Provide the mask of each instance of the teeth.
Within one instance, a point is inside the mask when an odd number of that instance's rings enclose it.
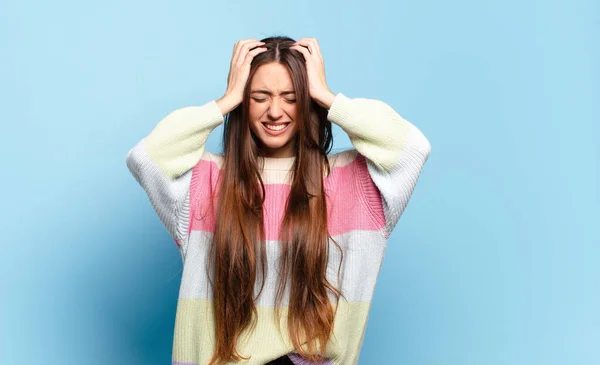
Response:
[[[276,126],[268,124],[265,124],[266,127],[271,130],[278,131],[284,129],[287,125],[288,124],[283,124]]]

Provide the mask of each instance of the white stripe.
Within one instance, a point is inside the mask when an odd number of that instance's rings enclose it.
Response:
[[[357,154],[357,149],[350,149],[342,152],[329,154],[328,157],[331,169],[335,167],[344,167],[353,162]],[[266,184],[291,184],[291,171],[275,170],[265,170],[262,174],[263,182]],[[214,162],[219,169],[223,168],[224,158],[222,154],[215,154],[205,151],[201,159],[208,162]]]
[[[129,151],[126,157],[126,163],[130,171],[137,181],[142,187],[146,193],[154,209],[170,235],[175,239],[181,240],[186,236],[188,227],[189,205],[189,191],[192,174],[192,170],[189,170],[177,178],[172,180],[168,179],[150,157],[145,146],[146,138],[144,138]]]
[[[341,291],[348,301],[360,301],[367,302],[371,301],[384,256],[387,243],[380,231],[353,231],[332,237],[341,246],[343,253],[343,259],[340,271]],[[206,260],[208,251],[212,238],[212,233],[193,230],[190,236],[190,240],[183,255],[184,265],[179,297],[183,298],[204,299],[212,299],[212,292],[206,274],[206,268],[210,266]],[[261,296],[256,300],[257,305],[274,306],[274,302],[279,279],[278,268],[281,251],[279,241],[266,241],[268,269],[266,283]],[[330,239],[327,278],[335,287],[340,288],[337,278],[337,271],[340,258],[340,251]],[[286,306],[289,301],[289,278],[288,285],[282,299],[281,305]],[[256,295],[260,285],[260,273],[255,288]],[[330,295],[332,302],[334,297]]]
[[[381,194],[384,213],[386,220],[386,235],[390,235],[393,229],[394,229],[408,204],[420,176],[422,170],[429,156],[431,147],[429,142],[420,130],[413,125],[409,123],[407,141],[401,153],[399,160],[390,171],[382,171],[370,160],[366,158],[368,171],[372,180],[377,187]]]

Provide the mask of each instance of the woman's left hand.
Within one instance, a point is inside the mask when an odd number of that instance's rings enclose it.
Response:
[[[306,65],[309,85],[309,94],[318,104],[326,109],[330,108],[335,96],[329,89],[326,83],[324,63],[317,40],[316,38],[302,38],[290,47],[297,50],[303,54],[306,61]]]

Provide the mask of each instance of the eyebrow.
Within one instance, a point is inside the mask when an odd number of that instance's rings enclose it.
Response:
[[[271,92],[267,90],[262,90],[263,89],[259,90],[255,90],[251,91],[251,95],[253,93],[264,93],[262,94],[272,95],[272,93]],[[295,91],[291,90],[289,90],[281,92],[281,95],[295,94]]]

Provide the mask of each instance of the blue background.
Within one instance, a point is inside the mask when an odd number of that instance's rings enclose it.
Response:
[[[600,198],[600,75],[600,4],[596,1],[345,1],[261,2],[137,1],[3,1],[0,6],[0,72],[2,209],[0,364],[169,364],[175,312],[181,273],[181,257],[146,197],[125,166],[125,154],[169,112],[185,105],[199,105],[223,95],[233,46],[237,39],[284,35],[319,39],[331,91],[385,101],[424,132],[433,149],[408,207],[391,237],[371,309],[360,364],[600,364],[600,235],[598,231]],[[336,150],[351,147],[347,136],[336,126]],[[208,150],[220,150],[221,126],[210,136]]]

